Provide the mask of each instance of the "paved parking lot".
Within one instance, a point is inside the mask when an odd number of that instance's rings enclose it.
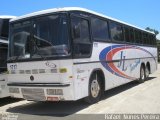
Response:
[[[137,114],[135,113],[142,114],[160,114],[160,63],[159,65],[159,69],[154,74],[150,75],[150,78],[146,82],[142,84],[138,84],[137,82],[132,82],[128,84],[121,86],[105,92],[105,93],[101,101],[93,105],[89,105],[85,103],[81,100],[74,102],[58,102],[54,103],[50,102],[35,102],[18,99],[19,100],[7,98],[3,99],[0,99],[0,113],[4,114],[8,114],[13,113],[18,116],[18,120],[22,120],[35,119],[42,120],[61,119],[66,119],[70,120],[71,118],[75,118],[75,114],[77,118],[83,119],[82,115],[87,114],[107,114],[114,113],[119,114],[123,113],[127,114]],[[104,119],[104,116],[100,116],[103,117]]]

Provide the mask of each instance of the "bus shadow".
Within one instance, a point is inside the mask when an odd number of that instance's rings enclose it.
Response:
[[[21,101],[23,99],[19,99],[8,97],[4,98],[0,98],[0,107],[5,106],[5,105],[17,102]]]
[[[145,81],[149,81],[156,78],[157,77],[150,77]]]
[[[137,81],[132,81],[132,82],[122,85],[119,86],[115,88],[111,89],[107,91],[106,90],[103,96],[102,99],[103,100],[113,96],[118,94],[122,92],[132,88],[139,85],[140,83]],[[149,77],[145,82],[155,79],[157,77]],[[142,82],[141,84],[143,84]]]
[[[74,101],[66,102],[36,102],[32,102],[7,109],[7,112],[22,114],[31,115],[47,116],[62,117],[69,116],[75,114],[75,113],[93,105],[90,105],[86,103],[82,100],[79,100],[75,102]],[[128,84],[122,85],[113,89],[109,90],[105,92],[102,98],[102,100],[109,98],[127,90],[136,86],[140,84],[139,83],[135,81],[129,83]],[[155,78],[156,77],[151,77],[147,80],[151,80]]]
[[[18,106],[11,108],[8,109],[7,112],[16,113],[31,115],[50,116],[59,117],[61,117],[68,116],[73,114],[80,110],[84,109],[90,105],[86,104],[83,100],[79,100],[75,102],[73,101],[69,101],[65,102],[61,101],[62,102],[33,102],[23,105]]]

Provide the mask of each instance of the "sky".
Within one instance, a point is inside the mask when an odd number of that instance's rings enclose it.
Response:
[[[10,15],[19,16],[30,13],[46,9],[64,7],[81,7],[98,12],[103,14],[120,20],[134,25],[143,28],[149,27],[157,30],[160,32],[160,0],[1,0],[0,13],[0,15]],[[159,40],[160,38],[160,34],[159,35]]]

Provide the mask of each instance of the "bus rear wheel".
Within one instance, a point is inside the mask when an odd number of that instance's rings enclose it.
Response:
[[[146,66],[145,72],[146,76],[146,80],[149,76],[150,71],[148,66]]]
[[[102,93],[102,86],[100,80],[100,78],[97,73],[95,74],[93,74],[90,79],[89,84],[89,96],[84,99],[87,103],[92,104],[93,104],[99,101],[101,97]]]
[[[141,65],[140,72],[140,76],[139,83],[143,83],[145,81],[146,77],[146,73],[145,70],[146,72],[145,66]]]

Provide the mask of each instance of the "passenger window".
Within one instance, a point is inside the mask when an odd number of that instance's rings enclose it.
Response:
[[[147,44],[148,37],[146,33],[143,33],[143,44]]]
[[[149,44],[151,45],[155,45],[155,37],[153,35],[149,35]]]
[[[117,41],[123,41],[123,35],[122,26],[114,22],[110,22],[110,28],[111,36],[112,40]]]
[[[72,26],[73,38],[75,43],[78,42],[90,42],[89,31],[88,21],[87,20],[76,17],[73,17],[72,20]]]
[[[126,42],[130,42],[130,32],[128,27],[124,27],[125,39]]]
[[[101,20],[97,18],[92,18],[91,23],[92,29],[93,39],[97,41],[108,41],[109,39],[108,25],[107,21]]]
[[[143,34],[140,30],[139,32],[140,38],[140,44],[143,44]]]
[[[72,33],[73,39],[73,51],[74,57],[89,57],[91,52],[92,44],[91,46],[90,35],[89,28],[89,24],[88,20],[81,18],[73,16],[72,15],[71,20]]]
[[[134,33],[134,31],[131,27],[130,30],[130,42],[133,43],[135,42]]]
[[[145,44],[150,45],[150,37],[148,33],[147,34],[147,43]]]
[[[152,35],[151,42],[152,45],[156,45],[156,39],[154,35]]]
[[[135,30],[135,43],[140,43],[140,35],[138,30]]]

